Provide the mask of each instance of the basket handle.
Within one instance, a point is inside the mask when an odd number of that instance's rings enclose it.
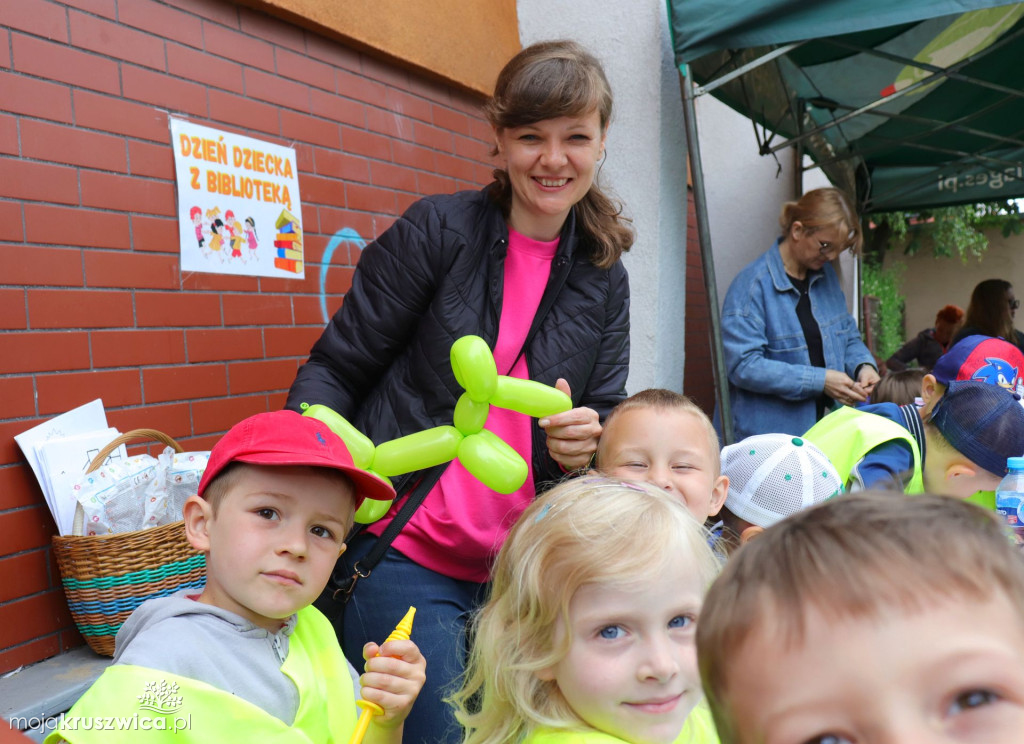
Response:
[[[156,440],[173,448],[178,454],[185,450],[176,440],[164,433],[154,429],[136,429],[120,434],[98,452],[88,467],[85,472],[91,473],[97,470],[114,450],[121,445],[137,439],[147,439]],[[80,502],[76,506],[72,535],[77,536],[84,536],[84,510]]]

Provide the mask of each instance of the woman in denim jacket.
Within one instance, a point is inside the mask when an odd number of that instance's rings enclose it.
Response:
[[[845,249],[857,250],[861,241],[859,219],[848,196],[836,188],[821,188],[806,193],[799,201],[785,203],[779,218],[783,233],[767,252],[746,266],[734,279],[726,295],[722,318],[722,334],[736,440],[762,433],[802,434],[836,404],[854,405],[865,401],[879,379],[873,356],[862,341],[856,323],[847,309],[845,297],[831,263]]]

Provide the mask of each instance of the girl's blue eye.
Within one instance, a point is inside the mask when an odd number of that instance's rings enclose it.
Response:
[[[671,619],[668,624],[670,628],[684,628],[689,626],[693,622],[693,618],[683,615],[679,615]]]
[[[960,694],[955,698],[951,706],[950,713],[960,713],[964,711],[986,705],[990,705],[998,700],[999,696],[990,690],[980,689],[967,691]]]
[[[621,626],[611,625],[601,629],[599,633],[600,637],[609,640],[618,638],[625,634]]]

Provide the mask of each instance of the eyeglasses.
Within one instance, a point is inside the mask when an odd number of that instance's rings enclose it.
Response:
[[[1011,310],[1016,311],[1020,306],[1020,302],[1018,299],[1008,300],[1008,302]]]
[[[819,251],[820,255],[827,257],[832,254],[838,255],[851,246],[847,245],[837,245],[827,241],[819,241]]]

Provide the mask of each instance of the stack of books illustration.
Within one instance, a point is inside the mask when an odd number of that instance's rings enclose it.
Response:
[[[303,255],[301,223],[297,218],[285,209],[283,209],[276,222],[277,231],[274,243],[276,254],[274,265],[279,269],[298,274],[303,273]]]

